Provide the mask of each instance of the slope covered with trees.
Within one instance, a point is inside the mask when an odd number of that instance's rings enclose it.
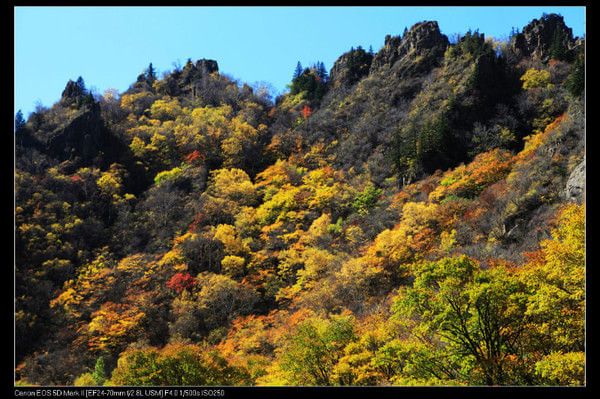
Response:
[[[59,102],[48,108],[40,107],[25,120],[20,112],[16,118],[16,373],[18,385],[578,385],[585,384],[585,184],[584,45],[556,14],[533,21],[504,43],[474,31],[449,41],[434,21],[420,22],[397,37],[388,36],[379,52],[353,49],[339,58],[328,73],[321,62],[304,69],[299,62],[287,93],[273,100],[264,88],[247,86],[219,72],[217,61],[202,59],[158,76],[151,63],[126,92],[90,93],[83,79],[68,83]]]

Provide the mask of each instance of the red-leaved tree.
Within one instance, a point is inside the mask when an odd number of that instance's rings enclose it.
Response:
[[[194,287],[196,283],[195,278],[188,273],[177,273],[171,277],[171,278],[167,283],[167,287],[175,291],[179,294],[184,290],[188,290]]]

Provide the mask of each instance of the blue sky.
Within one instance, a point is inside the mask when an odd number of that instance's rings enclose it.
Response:
[[[93,87],[100,93],[110,87],[124,92],[151,61],[159,73],[173,69],[173,63],[179,60],[182,65],[188,59],[208,58],[218,60],[220,72],[249,83],[268,81],[279,92],[286,89],[298,60],[305,66],[321,60],[329,70],[337,57],[354,46],[371,47],[376,51],[382,47],[386,34],[397,35],[415,23],[424,20],[438,20],[442,33],[449,35],[477,29],[489,36],[505,39],[513,27],[521,28],[534,18],[538,18],[544,13],[561,13],[577,37],[585,33],[585,7],[15,7],[15,110],[22,109],[26,117],[34,109],[37,100],[48,107],[58,100],[67,81],[82,76],[88,88]]]

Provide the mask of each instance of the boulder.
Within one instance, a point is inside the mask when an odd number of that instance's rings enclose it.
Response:
[[[585,157],[573,170],[568,178],[564,194],[566,199],[571,201],[582,202],[585,196]]]

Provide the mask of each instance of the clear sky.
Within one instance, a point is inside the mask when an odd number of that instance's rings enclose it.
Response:
[[[442,33],[449,35],[477,29],[488,36],[507,38],[513,26],[522,29],[532,18],[539,18],[543,12],[562,14],[575,36],[583,36],[585,29],[585,7],[15,7],[15,110],[22,109],[26,117],[34,109],[37,100],[48,107],[58,100],[67,81],[82,76],[88,88],[94,87],[100,93],[110,87],[124,92],[151,61],[159,73],[173,69],[173,63],[179,60],[182,65],[189,59],[209,58],[217,60],[221,72],[247,83],[267,81],[279,92],[286,89],[298,60],[305,66],[321,60],[329,70],[337,57],[354,46],[371,47],[376,51],[382,47],[386,34],[397,35],[418,21],[438,20]]]

